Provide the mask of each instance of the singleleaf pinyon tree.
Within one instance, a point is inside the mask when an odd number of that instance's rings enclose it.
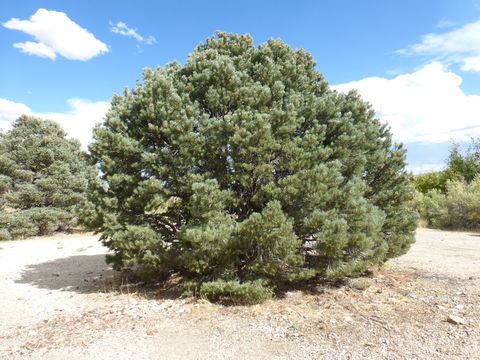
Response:
[[[74,224],[76,219],[75,210],[78,205],[84,202],[89,179],[95,178],[95,169],[88,162],[84,152],[81,152],[79,141],[67,139],[64,130],[55,122],[27,116],[22,116],[13,123],[13,128],[5,134],[0,137],[0,239],[6,239],[49,234],[57,230],[67,229]]]
[[[158,278],[173,273],[184,275],[186,288],[215,300],[225,297],[252,302],[261,301],[270,296],[275,283],[310,278],[316,276],[339,277],[361,273],[370,265],[405,253],[414,239],[418,215],[409,210],[408,203],[415,193],[405,169],[405,151],[401,145],[394,145],[388,128],[374,118],[374,110],[354,92],[340,94],[330,89],[323,76],[316,69],[311,55],[303,50],[293,50],[280,40],[271,40],[255,48],[251,36],[220,33],[197,46],[184,65],[173,63],[153,71],[147,68],[143,73],[143,81],[122,96],[116,95],[105,121],[95,129],[90,151],[101,172],[101,181],[90,192],[90,208],[83,216],[90,227],[102,233],[102,242],[114,252],[108,259],[117,268],[132,268],[144,276]]]

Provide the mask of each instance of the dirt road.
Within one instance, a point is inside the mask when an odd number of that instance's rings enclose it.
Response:
[[[104,261],[105,250],[94,236],[59,236],[12,242],[0,242],[0,358],[15,359],[245,359],[480,359],[480,234],[419,229],[417,242],[408,254],[374,271],[370,276],[337,285],[323,283],[311,288],[288,292],[282,298],[252,307],[213,305],[207,302],[188,299],[169,298],[167,292],[123,284]]]

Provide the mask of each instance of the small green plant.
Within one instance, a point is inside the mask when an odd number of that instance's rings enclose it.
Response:
[[[264,286],[265,282],[260,280],[250,282],[240,283],[234,280],[230,281],[217,280],[213,282],[206,282],[202,284],[199,290],[199,295],[206,298],[210,301],[214,302],[221,301],[231,302],[237,304],[243,304],[248,305],[260,303],[271,298],[273,295],[273,290]]]
[[[354,279],[349,282],[349,286],[353,289],[362,291],[365,290],[371,286],[372,284],[369,280],[359,279]]]
[[[146,332],[146,334],[150,336],[155,334],[159,332],[159,330],[155,328],[150,328],[152,329],[147,329]]]
[[[292,331],[296,331],[300,330],[301,326],[300,324],[296,323],[292,323],[287,329],[287,330]]]
[[[75,251],[80,252],[84,252],[88,249],[84,248],[79,248]]]
[[[190,297],[195,296],[197,295],[200,284],[198,282],[192,281],[188,281],[188,280],[181,283],[181,296],[184,297]]]
[[[387,261],[387,262],[383,264],[383,267],[387,269],[391,269],[395,268],[395,264],[393,262],[389,261]]]

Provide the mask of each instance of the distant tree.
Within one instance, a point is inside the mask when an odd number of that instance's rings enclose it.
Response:
[[[416,176],[414,179],[416,189],[424,194],[426,194],[432,190],[436,190],[442,193],[446,193],[448,186],[448,182],[457,181],[463,181],[469,184],[480,174],[480,139],[471,138],[471,143],[463,154],[459,144],[453,141],[452,142],[449,152],[449,156],[446,162],[445,169],[441,171],[427,173]]]
[[[105,122],[94,130],[95,141],[89,149],[100,170],[102,183],[94,185],[90,193],[90,206],[84,214],[84,220],[94,229],[102,233],[102,242],[114,252],[108,259],[117,268],[129,267],[152,279],[174,272],[184,274],[186,288],[215,300],[226,297],[258,303],[271,295],[271,288],[277,281],[303,279],[318,275],[336,277],[361,273],[370,265],[405,253],[413,240],[418,216],[408,208],[415,190],[405,169],[405,151],[401,145],[394,145],[387,127],[374,118],[374,111],[354,91],[344,95],[331,90],[309,53],[302,50],[294,51],[280,40],[272,40],[255,48],[251,37],[220,33],[213,37],[198,46],[184,65],[172,64],[154,71],[148,69],[143,72],[143,82],[121,96],[115,96]]]
[[[57,123],[28,116],[22,116],[13,123],[13,128],[5,134],[0,136],[0,239],[5,239],[48,234],[60,229],[67,229],[76,223],[75,208],[84,201],[85,193],[89,179],[95,176],[94,168],[87,163],[85,154],[81,151],[79,141],[67,139],[66,134]]]
[[[415,176],[414,179],[415,186],[418,191],[425,194],[434,189],[443,192],[446,190],[446,181],[448,180],[445,175],[445,172],[441,171],[434,172],[430,172],[423,174]]]
[[[449,157],[447,161],[444,177],[450,180],[463,180],[470,184],[474,180],[476,176],[480,174],[480,139],[471,138],[471,143],[463,155],[458,143],[452,142]]]

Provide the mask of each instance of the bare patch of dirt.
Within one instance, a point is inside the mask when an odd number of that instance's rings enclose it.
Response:
[[[1,243],[0,258],[0,358],[21,359],[202,359],[480,359],[480,237],[475,234],[420,229],[415,244],[410,253],[377,269],[370,276],[350,280],[341,285],[321,284],[308,289],[287,292],[284,297],[256,306],[220,306],[200,300],[169,298],[164,291],[126,283],[103,262],[105,251],[94,236],[41,239]]]

